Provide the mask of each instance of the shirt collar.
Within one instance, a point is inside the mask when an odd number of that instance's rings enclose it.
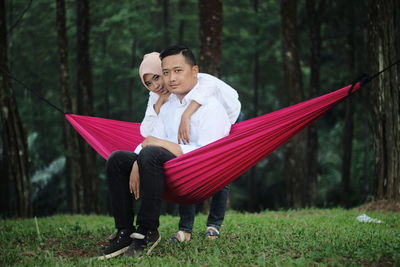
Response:
[[[182,100],[182,104],[185,105],[192,101],[192,96],[193,92],[199,85],[199,81],[197,81],[196,84],[186,96],[185,94],[185,96]],[[173,98],[173,100],[178,102],[179,104],[180,102],[180,101],[176,94],[172,94]]]

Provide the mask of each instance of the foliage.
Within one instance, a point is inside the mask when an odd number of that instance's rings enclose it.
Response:
[[[118,258],[100,262],[95,259],[102,245],[107,245],[106,237],[114,231],[112,218],[104,216],[62,215],[37,219],[39,232],[36,229],[35,219],[17,220],[4,220],[0,222],[1,256],[0,254],[0,265],[5,266],[16,264],[42,266],[46,265],[69,266],[113,266],[137,264],[141,266],[189,266],[193,265],[212,266],[233,266],[310,265],[335,266],[340,265],[400,265],[400,218],[397,213],[379,212],[372,212],[368,215],[384,220],[383,224],[363,223],[356,221],[359,212],[355,210],[309,210],[274,212],[268,211],[256,214],[228,212],[219,239],[215,241],[207,240],[203,235],[206,219],[205,215],[198,215],[195,227],[194,239],[189,243],[171,245],[167,238],[176,231],[178,217],[162,216],[160,231],[163,238],[161,242],[150,255],[139,258]]]

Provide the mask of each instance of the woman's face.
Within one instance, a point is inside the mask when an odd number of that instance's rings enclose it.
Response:
[[[164,86],[163,78],[162,80],[160,76],[161,75],[153,74],[145,74],[143,77],[145,84],[148,90],[161,95],[164,94],[168,93],[168,91]]]

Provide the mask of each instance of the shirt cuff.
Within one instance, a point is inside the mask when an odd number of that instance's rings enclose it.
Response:
[[[134,153],[136,153],[138,155],[142,149],[142,148],[141,144],[139,144],[134,151]]]
[[[181,149],[183,154],[187,153],[199,148],[200,147],[189,145],[180,145]]]

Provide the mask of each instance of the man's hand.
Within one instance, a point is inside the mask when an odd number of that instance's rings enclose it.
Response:
[[[181,144],[181,143],[185,144],[189,144],[190,142],[190,118],[188,118],[183,116],[182,115],[181,120],[178,133],[178,143]]]
[[[145,138],[145,139],[141,144],[142,148],[144,148],[148,146],[155,146],[163,148],[167,150],[176,156],[180,156],[182,154],[182,150],[181,148],[178,144],[165,140],[157,138],[152,136],[149,136]]]
[[[145,138],[141,145],[142,145],[143,148],[149,146],[158,146],[162,147],[162,141],[164,140],[151,136],[149,136]]]
[[[140,183],[139,170],[138,165],[136,160],[134,163],[131,171],[129,184],[130,192],[135,195],[134,196],[136,200],[139,199],[140,195]]]

